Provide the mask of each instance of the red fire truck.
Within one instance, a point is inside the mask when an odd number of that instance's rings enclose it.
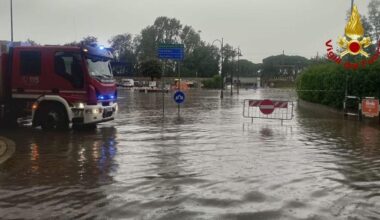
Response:
[[[13,123],[20,118],[31,117],[33,126],[40,126],[45,130],[66,129],[71,125],[87,125],[92,126],[98,123],[113,120],[118,110],[116,84],[112,74],[110,63],[112,56],[110,52],[102,47],[93,45],[80,47],[54,46],[19,46],[9,47],[5,52],[1,53],[0,76],[0,124],[5,125]]]

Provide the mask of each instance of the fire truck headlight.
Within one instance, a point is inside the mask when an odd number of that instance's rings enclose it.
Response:
[[[32,108],[32,110],[36,110],[38,108],[38,104],[37,103],[33,103]]]
[[[97,114],[101,113],[100,109],[93,109],[92,112],[93,114]]]
[[[85,105],[84,107],[84,103],[83,103],[79,102],[81,103],[76,103],[75,102],[74,107],[80,109],[84,109]]]

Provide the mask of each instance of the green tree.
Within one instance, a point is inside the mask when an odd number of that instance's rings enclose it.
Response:
[[[202,46],[202,44],[199,33],[195,31],[192,27],[187,25],[183,26],[180,21],[174,18],[162,17],[158,17],[154,22],[154,24],[145,28],[141,31],[141,35],[137,38],[138,44],[136,51],[137,51],[139,61],[143,62],[146,60],[156,59],[157,55],[157,48],[160,43],[184,44],[185,48],[185,63],[187,62],[188,57],[191,57],[192,53],[198,48]],[[166,64],[167,70],[165,74],[171,76],[176,75],[177,71],[176,67],[175,62],[168,61]],[[189,74],[194,70],[186,68],[192,65],[188,64],[184,64],[184,71]],[[194,74],[198,70],[195,70]]]
[[[309,61],[307,58],[299,56],[298,56],[276,55],[278,56],[271,56],[264,59],[263,60],[263,66],[262,77],[267,79],[275,77],[281,77],[279,76],[295,79],[300,72],[302,70],[309,65]]]
[[[86,36],[88,37],[84,37],[81,41],[78,42],[76,41],[64,44],[66,46],[75,46],[90,45],[97,44],[98,42],[97,38],[93,36]]]
[[[153,59],[151,60],[147,60],[140,63],[139,67],[139,71],[146,77],[150,77],[153,82],[154,78],[160,79],[162,75],[162,71],[161,64],[158,59]]]
[[[236,52],[231,45],[227,44],[226,43],[223,47],[223,61],[222,74],[226,77],[230,76],[231,74],[232,73],[236,71],[236,67],[233,60],[234,58],[237,54]]]
[[[181,43],[184,44],[185,48],[185,54],[188,55],[193,52],[196,48],[200,47],[202,43],[201,40],[199,33],[197,33],[191,26],[187,26],[187,25],[181,30],[180,35]]]
[[[371,0],[368,6],[369,22],[372,26],[373,28],[372,37],[377,41],[379,41],[380,39],[380,0]]]
[[[80,42],[81,44],[86,45],[90,45],[97,44],[98,42],[98,41],[97,37],[91,36],[86,36],[88,37],[84,37]]]
[[[134,57],[134,48],[132,36],[131,34],[120,34],[111,38],[108,42],[113,50],[114,56],[120,61],[126,61],[132,54]]]
[[[30,44],[31,46],[35,46],[39,45],[39,44],[35,42],[35,41],[28,38],[26,41],[26,43]]]
[[[119,62],[125,62],[129,64],[132,68],[133,73],[137,67],[137,62],[136,47],[135,42],[131,34],[120,34],[113,37],[107,42],[109,42],[112,49],[113,49],[113,53],[116,58]]]
[[[248,60],[244,59],[241,60],[240,59],[238,63],[239,67],[239,76],[254,77],[260,76],[259,75],[259,71],[262,67],[262,65],[260,64],[255,64],[252,62]]]
[[[211,78],[213,79],[204,80],[202,81],[203,87],[203,88],[212,89],[219,89],[221,84],[221,77],[219,75],[215,75]]]
[[[211,77],[218,73],[219,69],[219,57],[218,50],[215,46],[209,45],[205,45],[205,43],[202,43],[201,46],[195,47],[193,51],[187,55],[184,61],[183,66],[184,71],[188,75],[192,74],[193,77],[194,75],[201,77]]]
[[[137,51],[138,58],[140,62],[147,60],[156,58],[157,54],[157,49],[156,32],[152,26],[148,26],[141,31],[141,35],[136,38],[138,42]]]
[[[155,21],[153,27],[156,33],[156,42],[163,43],[179,43],[181,30],[182,30],[182,26],[179,20],[178,20],[174,18],[162,17],[158,17]]]
[[[162,17],[158,17],[152,26],[149,26],[143,29],[139,38],[138,37],[139,43],[139,49],[138,47],[139,57],[140,61],[151,59],[157,58],[157,48],[160,43],[180,43],[180,35],[182,26],[180,23],[180,21],[174,18]]]

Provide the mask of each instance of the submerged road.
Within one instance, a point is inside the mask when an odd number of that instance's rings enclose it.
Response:
[[[0,219],[203,219],[380,219],[380,130],[376,127],[350,120],[343,120],[342,116],[316,108],[312,109],[295,105],[294,119],[283,124],[278,121],[251,120],[242,118],[243,100],[247,98],[282,98],[296,100],[295,94],[290,91],[264,90],[241,91],[240,96],[226,97],[221,102],[218,91],[195,90],[187,93],[187,99],[181,111],[182,118],[178,119],[176,106],[167,94],[166,117],[162,119],[162,94],[148,94],[120,90],[120,113],[117,120],[100,125],[96,131],[45,132],[38,129],[24,128],[0,132],[0,135],[15,142],[15,149],[0,165]]]

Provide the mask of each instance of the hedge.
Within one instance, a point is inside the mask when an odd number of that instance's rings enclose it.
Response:
[[[221,82],[221,77],[218,75],[214,75],[212,79],[210,79],[202,81],[203,87],[203,88],[210,89],[216,89],[220,88]]]
[[[368,67],[356,70],[346,70],[342,65],[338,65],[334,63],[328,64],[323,64],[312,66],[305,70],[297,79],[296,83],[297,93],[300,99],[311,102],[318,103],[341,109],[343,106],[343,102],[345,97],[346,81],[347,83],[347,87],[348,95],[352,96],[367,97],[380,97],[380,62],[376,62],[375,64],[367,66]]]

